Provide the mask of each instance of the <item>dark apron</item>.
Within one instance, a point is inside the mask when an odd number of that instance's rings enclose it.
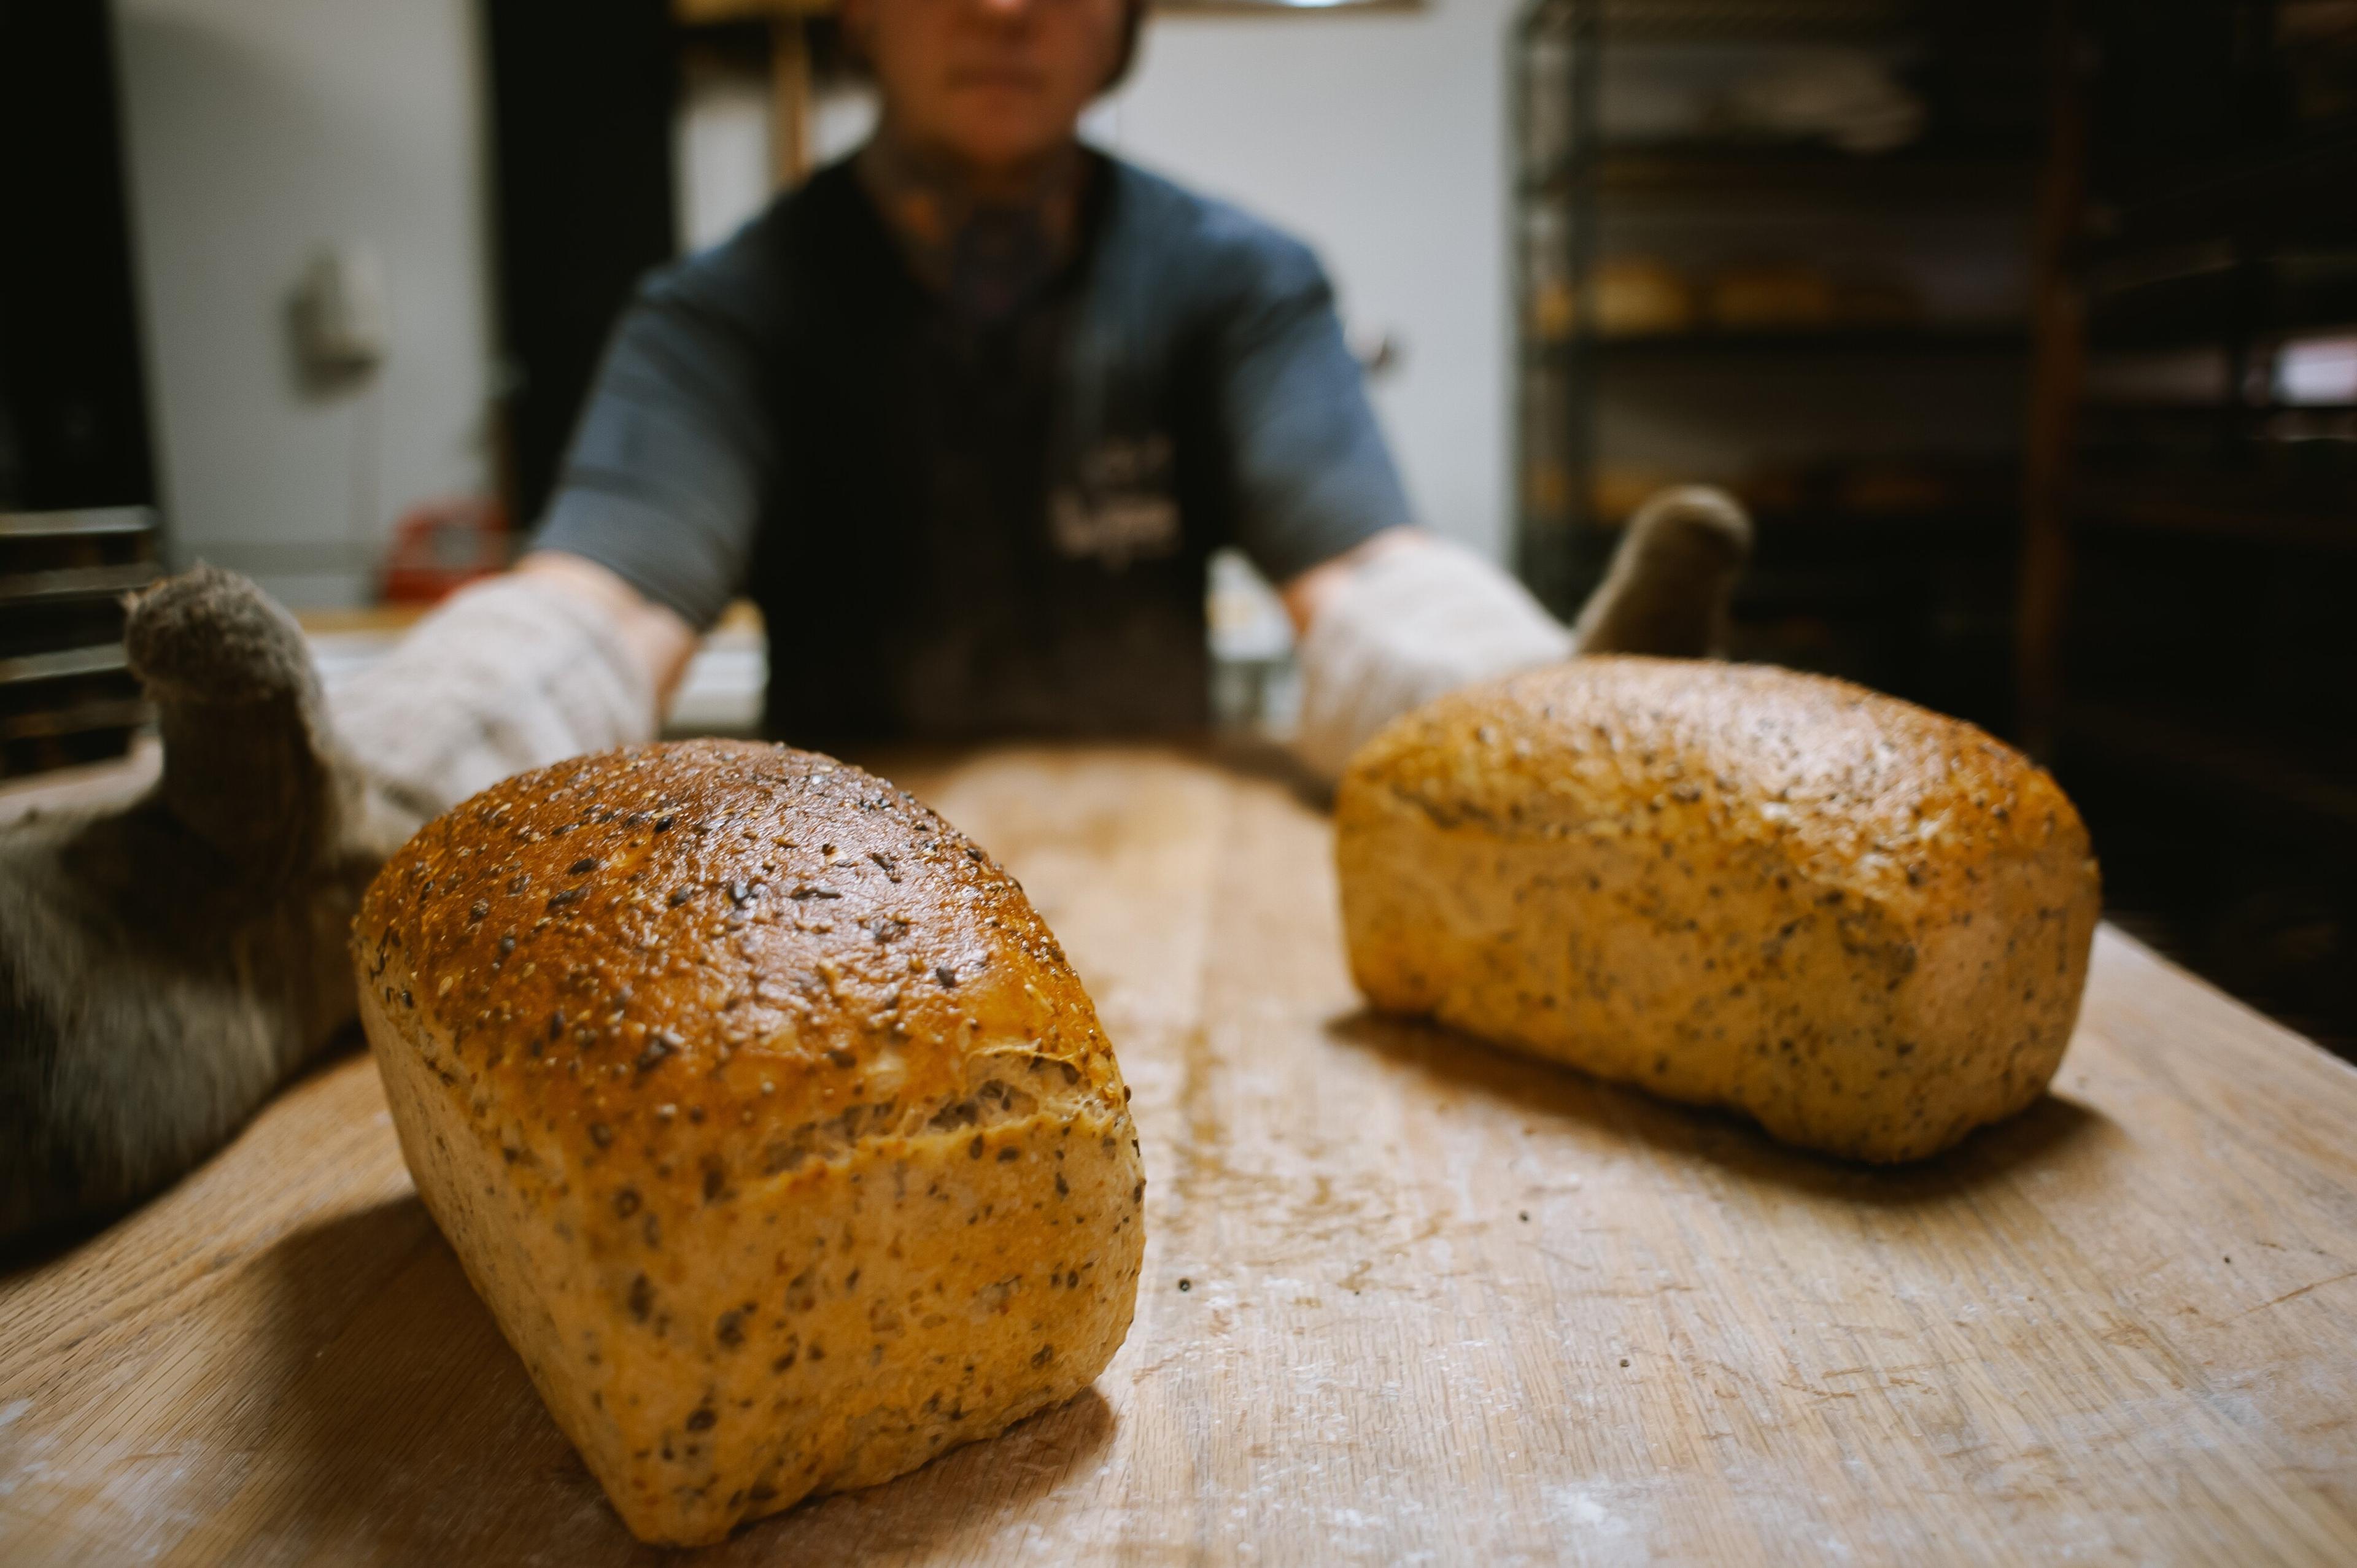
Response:
[[[1109,365],[1088,334],[1090,293],[1115,182],[1096,171],[1075,261],[1030,301],[986,326],[954,311],[917,282],[848,166],[834,166],[799,194],[782,296],[793,304],[770,405],[782,411],[779,481],[757,537],[748,586],[767,618],[770,664],[767,718],[771,734],[798,744],[1000,735],[1152,735],[1200,730],[1207,720],[1204,577],[1223,509],[1206,483],[1218,470],[1208,377],[1181,345],[1162,366]]]

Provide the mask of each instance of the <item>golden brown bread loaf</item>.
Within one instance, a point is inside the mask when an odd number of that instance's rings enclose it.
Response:
[[[2031,1102],[2053,1076],[2075,1020],[2100,901],[2098,875],[2078,813],[2049,776],[1973,726],[1837,681],[1764,667],[1596,656],[1457,693],[1398,720],[1361,749],[1339,789],[1337,854],[1351,964],[1369,1000],[1674,1098],[1742,1111],[1787,1141],[1874,1162],[1921,1158]]]
[[[648,1541],[700,1544],[812,1493],[875,1484],[1075,1393],[1097,1376],[1126,1334],[1139,1271],[1143,1182],[1123,1080],[1091,1004],[1054,939],[1011,877],[916,800],[857,768],[780,746],[703,741],[614,751],[514,777],[424,828],[374,880],[353,930],[366,1026],[417,1187],[548,1404],[632,1531]]]

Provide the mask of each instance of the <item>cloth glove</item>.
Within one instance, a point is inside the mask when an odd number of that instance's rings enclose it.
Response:
[[[1515,580],[1490,562],[1455,544],[1428,537],[1374,555],[1316,616],[1299,649],[1304,696],[1295,753],[1320,779],[1338,780],[1352,753],[1389,721],[1458,687],[1568,658],[1577,652],[1701,657],[1724,653],[1731,587],[1749,555],[1753,529],[1742,508],[1728,495],[1705,487],[1682,487],[1656,494],[1632,517],[1601,584],[1584,607],[1575,629],[1566,630]]]
[[[1572,653],[1575,639],[1519,583],[1487,560],[1451,542],[1421,538],[1371,559],[1317,615],[1301,643],[1302,705],[1294,749],[1304,764],[1327,783],[1338,779],[1353,751],[1388,721],[1464,684],[1563,660]]]

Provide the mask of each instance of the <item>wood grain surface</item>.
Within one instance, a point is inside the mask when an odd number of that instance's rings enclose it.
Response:
[[[1146,1278],[1128,1344],[1090,1395],[884,1487],[802,1507],[696,1556],[726,1563],[2347,1562],[2357,1560],[2357,1073],[2106,930],[2081,1027],[2050,1098],[1931,1165],[1878,1172],[1787,1152],[1751,1130],[1361,1011],[1342,968],[1326,822],[1275,783],[1178,755],[1012,749],[899,773],[1020,875],[1090,983],[1133,1083],[1150,1180]],[[347,1057],[303,1080],[201,1172],[107,1232],[0,1279],[0,1562],[597,1563],[644,1561],[553,1424],[410,1189],[371,1062]]]

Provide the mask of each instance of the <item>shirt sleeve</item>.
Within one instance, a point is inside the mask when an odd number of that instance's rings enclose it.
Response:
[[[1238,542],[1263,574],[1279,585],[1378,533],[1413,521],[1405,489],[1366,396],[1360,367],[1345,345],[1329,284],[1313,254],[1293,240],[1262,230],[1245,249],[1240,286],[1231,295],[1216,340],[1222,413],[1233,467]]]
[[[759,333],[754,315],[726,297],[729,270],[724,258],[700,258],[653,276],[621,319],[601,363],[533,546],[585,557],[612,570],[651,599],[670,607],[699,629],[712,626],[742,585],[761,510],[772,489],[779,453],[765,410]]]

